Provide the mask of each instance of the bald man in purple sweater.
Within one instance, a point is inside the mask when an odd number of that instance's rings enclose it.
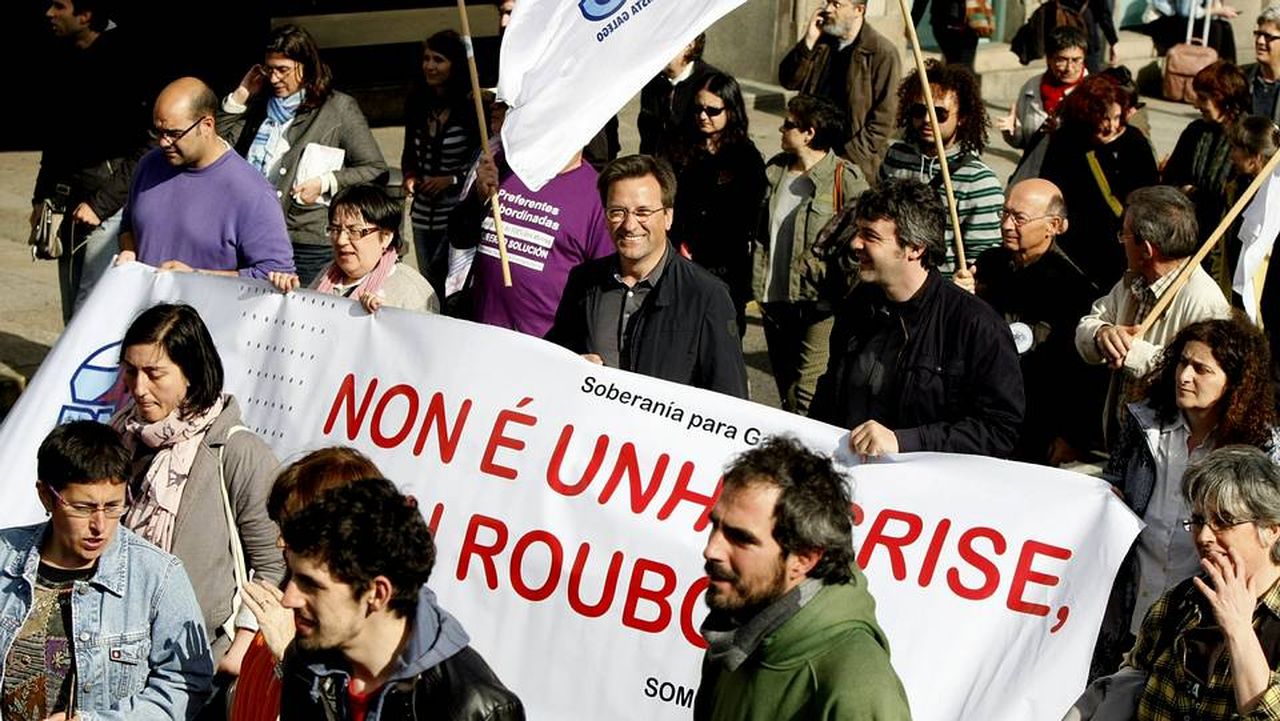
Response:
[[[266,279],[271,271],[294,272],[292,248],[276,193],[264,178],[218,136],[215,127],[216,96],[201,80],[183,77],[167,86],[155,100],[152,134],[160,146],[143,157],[134,176],[123,217],[119,263],[137,260],[164,270],[201,272]]]

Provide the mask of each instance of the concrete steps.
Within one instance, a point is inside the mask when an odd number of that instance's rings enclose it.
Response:
[[[975,60],[975,69],[982,79],[983,98],[990,103],[1007,106],[1012,103],[1026,80],[1043,72],[1045,68],[1044,60],[1034,61],[1026,66],[1022,66],[1008,44],[991,42],[979,45]],[[1158,61],[1151,38],[1138,32],[1120,31],[1117,47],[1118,64],[1127,66],[1138,77],[1141,70]]]

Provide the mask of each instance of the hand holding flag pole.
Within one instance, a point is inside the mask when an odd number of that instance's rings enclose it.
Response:
[[[457,0],[462,30],[462,39],[465,46],[475,110],[480,132],[482,151],[487,157],[491,155],[487,123],[484,113],[480,86],[466,7],[465,0]],[[496,192],[490,200],[495,226],[495,230],[504,287],[512,287],[512,281],[498,194]]]
[[[935,146],[939,161],[950,219],[954,237],[956,265],[957,270],[967,268],[962,235],[952,183],[946,157],[945,148],[935,110],[934,102],[919,41],[906,0],[898,0],[922,89],[922,96],[926,109],[928,122],[932,130]]]
[[[1237,218],[1246,208],[1265,183],[1271,180],[1280,162],[1280,153],[1275,153],[1220,222],[1212,234],[1192,257],[1184,264],[1170,286],[1143,320],[1137,331],[1137,337],[1142,338],[1168,307],[1178,292],[1188,281],[1192,272],[1204,259],[1231,227]]]

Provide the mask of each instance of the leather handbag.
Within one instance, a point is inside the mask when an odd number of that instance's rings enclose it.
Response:
[[[49,260],[58,258],[62,255],[63,249],[59,231],[63,218],[63,212],[57,209],[52,200],[46,198],[41,204],[37,221],[32,228],[28,241],[33,261],[37,259]]]
[[[1166,54],[1163,78],[1163,93],[1166,100],[1189,103],[1194,101],[1194,92],[1191,86],[1193,78],[1199,71],[1218,60],[1218,52],[1207,45],[1211,19],[1209,8],[1213,0],[1206,0],[1204,10],[1204,24],[1202,38],[1193,38],[1193,27],[1195,19],[1195,7],[1189,15],[1185,41],[1169,48]]]

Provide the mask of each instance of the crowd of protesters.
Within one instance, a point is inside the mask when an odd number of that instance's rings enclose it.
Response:
[[[1279,147],[1280,7],[1257,17],[1254,66],[1212,62],[1191,83],[1200,117],[1186,127],[1168,158],[1156,157],[1132,75],[1104,58],[1115,28],[1050,27],[1039,43],[1047,62],[993,126],[1023,157],[1006,183],[982,159],[992,127],[972,65],[976,35],[946,32],[965,3],[932,2],[948,61],[903,75],[896,47],[866,23],[866,0],[826,0],[779,66],[779,81],[793,90],[773,149],[753,144],[740,83],[702,59],[706,37],[693,39],[640,93],[640,155],[617,157],[616,118],[536,192],[512,172],[500,147],[481,153],[466,65],[470,47],[452,30],[428,35],[406,106],[400,185],[389,186],[389,169],[356,101],[339,90],[312,36],[296,25],[277,27],[235,89],[215,89],[195,77],[174,78],[152,99],[128,84],[106,0],[52,0],[47,16],[101,121],[45,148],[33,198],[33,235],[50,207],[62,213],[59,282],[67,320],[111,262],[140,261],[165,271],[221,273],[342,296],[375,314],[382,306],[457,316],[545,338],[597,363],[744,398],[750,397],[742,344],[751,313],[759,312],[782,408],[847,429],[849,448],[864,459],[917,451],[967,453],[1048,465],[1105,457],[1104,479],[1145,524],[1112,588],[1077,718],[1280,718],[1280,439],[1274,386],[1280,376],[1280,284],[1267,261],[1245,267],[1236,225],[1199,265],[1192,258]],[[126,401],[109,425],[78,421],[53,429],[39,449],[37,494],[49,520],[1,532],[0,714],[6,719],[183,718],[522,719],[525,712],[429,588],[435,544],[416,504],[352,448],[317,449],[281,470],[272,448],[244,425],[211,335],[192,307],[165,303],[135,317],[120,347]],[[910,718],[906,699],[852,548],[849,486],[830,460],[776,437],[734,460],[709,521],[706,653],[695,719]],[[557,218],[553,228],[518,214],[503,219],[510,267],[503,269],[489,201],[511,197]],[[507,106],[489,93],[481,100],[496,140]],[[1253,299],[1231,292],[1243,273],[1259,280]],[[516,2],[498,2],[504,29]]]

